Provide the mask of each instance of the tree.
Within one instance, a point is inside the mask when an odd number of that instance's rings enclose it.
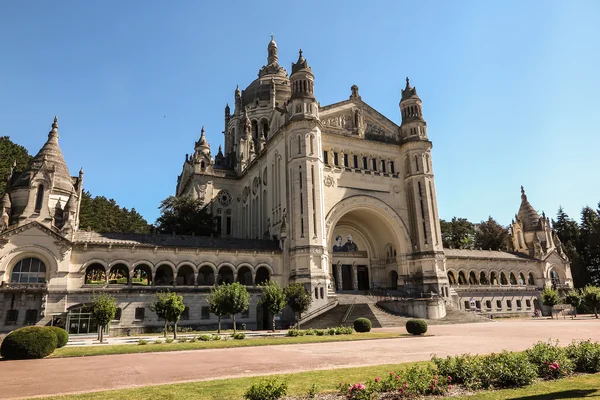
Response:
[[[591,284],[598,286],[600,283],[600,211],[592,209],[591,207],[583,207],[581,214],[580,234],[579,236],[578,251],[581,257],[581,261],[589,273]]]
[[[559,207],[556,220],[552,221],[554,231],[561,244],[563,251],[570,261],[571,271],[575,288],[582,288],[590,283],[590,277],[586,266],[582,261],[580,254],[580,247],[581,243],[580,236],[580,229],[578,223],[572,219],[565,213],[563,208]]]
[[[177,339],[177,325],[179,320],[185,309],[185,305],[183,301],[183,296],[178,295],[174,292],[162,292],[156,293],[155,298],[150,309],[156,313],[158,317],[164,319],[164,338],[167,334],[168,322],[174,322],[174,339]]]
[[[471,249],[473,246],[473,237],[475,233],[474,225],[466,219],[453,217],[451,221],[440,220],[441,234],[444,248],[448,248]]]
[[[215,233],[214,227],[215,223],[207,207],[205,207],[202,200],[187,196],[179,197],[171,196],[162,201],[160,207],[161,214],[156,223],[157,230],[161,233],[171,234],[176,233],[182,235],[186,235],[209,236]]]
[[[558,304],[560,304],[561,299],[560,298],[557,290],[553,289],[550,287],[545,287],[541,293],[542,299],[543,304],[551,308],[551,318],[553,318],[553,307]]]
[[[80,225],[81,229],[90,229],[96,232],[125,233],[140,233],[145,234],[150,232],[150,226],[144,218],[134,209],[121,208],[114,199],[108,199],[103,196],[93,197],[88,191],[84,191],[82,195],[80,211]]]
[[[282,312],[286,305],[286,296],[284,291],[279,285],[279,284],[273,281],[268,281],[262,285],[262,295],[259,304],[264,305],[272,316],[272,331],[275,332],[275,317]]]
[[[592,285],[587,285],[582,291],[583,299],[586,307],[593,310],[596,318],[599,318],[598,313],[598,308],[600,308],[600,288]]]
[[[223,315],[227,315],[225,311],[224,294],[224,286],[214,286],[211,290],[208,300],[210,308],[210,312],[218,316],[218,333],[221,333],[221,318]]]
[[[487,221],[483,221],[479,224],[477,226],[474,240],[476,248],[480,248],[488,251],[488,249],[506,251],[509,237],[508,235],[508,231],[505,227],[501,225],[490,216]]]
[[[248,292],[246,287],[238,282],[222,285],[223,289],[223,295],[222,302],[223,310],[226,315],[231,315],[233,323],[233,327],[234,335],[236,332],[236,324],[235,315],[246,311],[249,307],[250,295]]]
[[[100,343],[103,343],[103,337],[105,326],[110,323],[110,321],[114,319],[117,311],[116,298],[111,295],[107,294],[101,294],[94,298],[91,310],[91,315],[97,322],[99,329],[99,339]]]
[[[16,163],[15,169],[18,171],[23,171],[27,166],[33,157],[28,152],[26,148],[11,141],[8,136],[0,136],[0,199],[4,195],[6,187],[7,178],[14,163]]]
[[[565,297],[565,303],[571,305],[574,309],[575,318],[577,315],[577,308],[580,307],[583,302],[583,298],[582,295],[579,290],[576,289],[574,290],[569,291]]]
[[[285,290],[286,299],[288,304],[293,311],[297,314],[298,328],[300,327],[300,321],[301,313],[305,312],[309,308],[312,301],[312,297],[307,291],[304,285],[300,283],[295,283],[288,286]]]

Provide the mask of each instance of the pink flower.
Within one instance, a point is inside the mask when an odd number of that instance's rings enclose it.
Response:
[[[397,382],[400,378],[400,376],[396,375],[395,379]]]
[[[406,388],[410,387],[409,386],[409,385],[406,381],[404,384],[405,389]]]
[[[452,390],[453,386],[454,385],[449,385],[448,388],[450,390]]]
[[[433,387],[435,386],[431,385],[428,387],[432,390],[435,388]]]
[[[375,382],[379,382],[381,379],[378,377],[376,377],[375,380]]]
[[[389,375],[392,376],[393,376],[393,372],[389,372]]]
[[[398,389],[403,395],[405,391],[404,388],[400,387]]]
[[[448,382],[451,382],[452,381],[452,377],[450,376],[447,377]]]

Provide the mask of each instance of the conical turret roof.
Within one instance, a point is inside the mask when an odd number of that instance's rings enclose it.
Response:
[[[51,131],[49,132],[47,141],[20,176],[15,185],[15,186],[30,185],[29,180],[34,172],[45,169],[49,172],[54,172],[54,188],[69,192],[73,192],[73,182],[58,142],[58,121],[55,116]]]
[[[525,193],[523,186],[521,186],[521,198],[522,200],[518,214],[518,219],[522,222],[524,231],[534,231],[539,230],[539,222],[541,217],[529,202]]]

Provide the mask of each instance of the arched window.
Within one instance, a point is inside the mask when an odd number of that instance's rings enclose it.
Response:
[[[247,286],[253,286],[252,273],[249,267],[245,266],[242,266],[238,271],[238,276],[237,281],[241,284]]]
[[[492,285],[498,285],[498,283],[497,274],[495,272],[491,272],[490,277],[491,286]]]
[[[43,204],[44,192],[44,187],[43,185],[39,185],[37,190],[35,208],[35,212],[38,213],[40,212]]]
[[[463,271],[460,271],[458,277],[458,281],[459,285],[466,285],[467,283],[467,281],[465,275]]]
[[[263,284],[270,280],[270,272],[267,267],[262,266],[264,267],[259,267],[256,272],[255,282],[257,286],[258,285]]]
[[[179,268],[178,267],[176,282],[177,285],[188,286],[193,286],[194,284],[194,273],[193,268],[189,265],[184,265]]]
[[[450,285],[456,285],[456,279],[454,273],[451,271],[450,270],[447,274]]]
[[[550,277],[552,286],[556,287],[555,286],[560,284],[560,278],[556,270],[552,269],[550,271]]]
[[[103,285],[106,284],[106,272],[104,267],[100,264],[95,263],[88,266],[86,270],[85,279],[84,284],[99,284]]]
[[[476,285],[478,284],[477,277],[476,278],[475,272],[471,271],[469,274],[469,284],[472,285]]]
[[[299,134],[298,137],[298,154],[301,154],[302,146],[301,140],[301,136]]]
[[[210,286],[214,285],[214,270],[209,266],[205,265],[200,268],[198,275],[198,285],[203,286]]]
[[[514,273],[511,272],[509,276],[511,286],[512,285],[517,285],[517,281],[515,276]]]
[[[479,282],[482,285],[489,285],[489,282],[486,275],[485,271],[481,271],[480,273]]]
[[[132,284],[135,285],[146,286],[150,286],[152,282],[152,274],[150,266],[143,264],[135,267],[133,273]]]
[[[390,282],[389,283],[389,288],[393,290],[396,290],[398,287],[398,274],[395,270],[391,270],[393,271],[390,271],[389,278]]]
[[[508,281],[505,273],[501,271],[500,280],[501,285],[508,285]]]
[[[174,279],[173,268],[169,265],[163,264],[158,267],[155,274],[155,285],[160,286],[168,286],[173,285]]]
[[[36,258],[26,258],[19,261],[13,268],[11,276],[11,283],[31,284],[44,283],[46,280],[46,266],[42,261]]]
[[[535,281],[533,273],[530,272],[528,275],[528,285],[534,286],[535,285]]]
[[[523,273],[519,273],[519,285],[524,285],[526,284],[525,275],[524,277]]]
[[[109,273],[108,280],[108,284],[122,284],[127,285],[129,282],[129,271],[126,265],[122,264],[117,264],[111,268]]]
[[[234,274],[232,269],[228,266],[221,266],[223,267],[219,268],[218,275],[217,283],[220,285],[221,284],[230,284],[234,282]]]
[[[258,139],[258,122],[255,120],[253,120],[251,124],[252,126],[252,136],[255,140]]]
[[[263,134],[266,141],[268,139],[269,129],[269,125],[268,121],[264,120],[263,119],[262,124]]]

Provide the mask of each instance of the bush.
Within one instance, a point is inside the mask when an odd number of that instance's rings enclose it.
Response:
[[[565,376],[571,373],[573,369],[572,361],[568,358],[566,349],[558,346],[558,341],[554,345],[550,342],[539,342],[525,352],[530,362],[536,367],[538,377],[546,379],[557,379]]]
[[[167,338],[166,340],[165,338],[165,343],[169,343],[168,344],[173,342],[174,339],[172,338]]]
[[[209,341],[211,340],[211,336],[206,334],[203,334],[198,337],[198,339],[201,341]]]
[[[323,330],[316,330],[316,335],[319,336],[323,336],[325,335],[325,331]]]
[[[328,328],[327,331],[328,335],[335,335],[336,333],[336,329],[334,328]]]
[[[156,340],[152,343],[156,344],[160,344],[163,342],[160,340]]]
[[[483,368],[484,366],[482,357],[465,354],[457,356],[449,356],[444,359],[433,356],[432,360],[441,376],[450,377],[453,383],[464,385],[468,390],[475,390],[480,388],[483,386],[482,377]]]
[[[291,337],[296,337],[300,335],[299,332],[299,330],[295,329],[289,329],[286,335],[286,336]]]
[[[238,332],[239,333],[232,334],[232,338],[236,340],[242,340],[246,338],[246,335],[244,333]]]
[[[532,384],[537,376],[537,372],[536,368],[529,360],[528,356],[523,353],[513,353],[505,351],[499,354],[493,354],[483,357],[482,384],[484,388],[491,386],[495,388],[505,388],[522,387]]]
[[[413,335],[421,335],[427,332],[428,327],[426,322],[424,320],[420,319],[411,319],[406,322],[406,328],[407,332]]]
[[[68,342],[69,336],[68,332],[62,328],[54,326],[53,326],[46,327],[50,329],[56,334],[57,338],[57,348],[61,348],[65,346]]]
[[[596,373],[600,372],[600,343],[588,341],[582,341],[578,343],[574,341],[566,348],[567,355],[572,361],[574,365],[574,369],[579,372],[590,373]]]
[[[313,336],[316,335],[316,330],[314,329],[307,329],[309,330],[305,330],[305,335],[309,336]]]
[[[221,340],[221,336],[218,334],[214,334],[211,336],[211,340],[216,341]]]
[[[148,341],[143,339],[139,339],[141,340],[138,340],[138,345],[147,345],[148,343]]]
[[[46,327],[31,326],[18,329],[8,334],[4,339],[0,348],[0,354],[7,359],[30,359],[43,358],[51,354],[57,348],[58,339],[53,330]]]
[[[357,332],[362,333],[366,332],[370,332],[372,325],[371,321],[367,318],[358,318],[353,322],[354,330]]]
[[[278,382],[273,379],[269,380],[262,380],[259,382],[254,384],[248,389],[244,395],[244,398],[248,400],[275,400],[279,399],[287,394],[288,386],[287,382]]]

